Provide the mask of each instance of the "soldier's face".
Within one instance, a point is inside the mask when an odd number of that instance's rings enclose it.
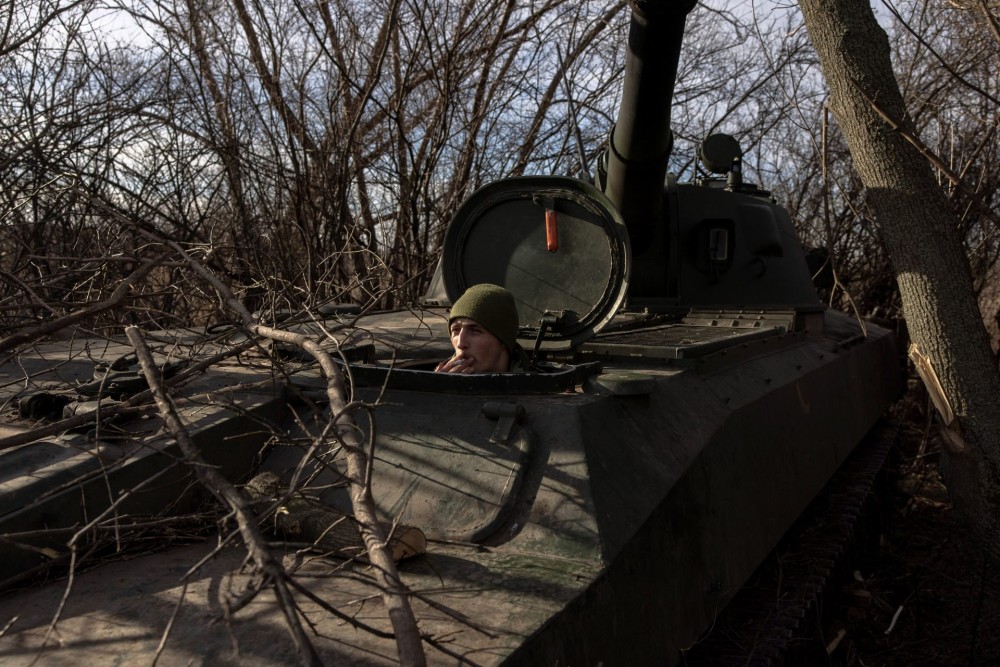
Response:
[[[487,373],[506,372],[509,367],[509,354],[506,348],[498,338],[473,320],[466,318],[457,318],[450,323],[450,338],[455,354],[438,369],[444,372],[467,373]]]

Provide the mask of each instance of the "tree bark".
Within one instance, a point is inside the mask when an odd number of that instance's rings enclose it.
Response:
[[[808,31],[817,51],[830,91],[830,104],[847,141],[856,168],[868,192],[868,201],[874,211],[880,234],[894,267],[910,334],[925,368],[926,382],[935,376],[954,418],[940,420],[945,443],[941,468],[954,503],[993,551],[1000,554],[1000,380],[973,288],[972,277],[959,232],[960,222],[935,178],[930,164],[904,135],[915,135],[892,69],[888,39],[868,5],[846,0],[799,0]]]

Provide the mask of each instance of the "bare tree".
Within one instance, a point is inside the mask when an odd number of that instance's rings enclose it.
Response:
[[[844,133],[895,269],[909,329],[917,349],[913,353],[933,394],[935,382],[941,384],[936,403],[941,413],[947,453],[943,468],[953,498],[991,548],[997,550],[997,500],[1000,489],[1000,415],[995,409],[1000,399],[1000,379],[980,315],[957,218],[919,146],[918,136],[893,74],[888,40],[871,13],[847,2],[802,0],[801,5],[809,32],[819,54],[830,89],[830,104]]]

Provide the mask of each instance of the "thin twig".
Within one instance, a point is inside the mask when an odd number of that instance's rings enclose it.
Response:
[[[0,354],[43,337],[77,323],[89,317],[119,306],[125,301],[133,287],[166,257],[161,256],[150,260],[145,261],[120,283],[107,299],[92,304],[84,308],[50,320],[34,327],[23,329],[0,340]]]
[[[151,667],[155,666],[165,647],[175,621],[181,608],[187,592],[188,582],[184,581],[179,595],[173,611],[163,632],[152,661],[151,662]]]
[[[867,100],[874,111],[888,123],[890,127],[915,148],[939,171],[956,187],[964,192],[975,205],[982,215],[996,226],[1000,226],[1000,222],[984,200],[981,194],[970,189],[965,185],[960,176],[954,173],[951,168],[916,136],[905,128],[901,122],[895,119],[887,112],[873,99],[866,96]]]
[[[900,605],[896,610],[891,620],[890,624],[883,634],[889,635],[893,630],[905,606]]]

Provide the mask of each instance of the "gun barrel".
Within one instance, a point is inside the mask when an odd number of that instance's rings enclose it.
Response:
[[[696,0],[677,2],[662,0],[660,3],[646,2],[633,4],[625,69],[623,96],[616,124],[613,129],[604,167],[602,188],[621,213],[629,230],[633,249],[641,250],[648,244],[662,215],[662,193],[672,142],[670,127],[671,106],[686,16],[696,4]]]

